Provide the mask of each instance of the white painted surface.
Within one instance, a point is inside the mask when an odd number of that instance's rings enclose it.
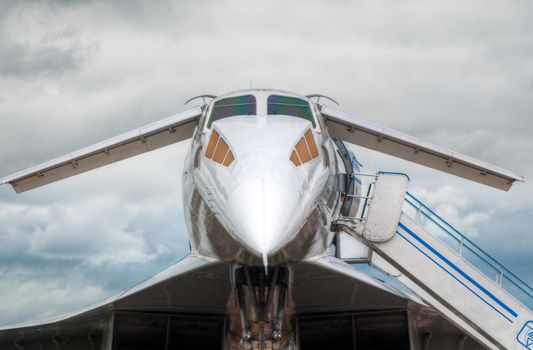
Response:
[[[351,143],[397,157],[438,170],[507,191],[515,181],[524,181],[523,177],[501,168],[459,153],[450,150],[368,121],[350,114],[332,108],[324,105],[321,112],[327,120],[328,128],[332,135],[340,138],[347,142]]]
[[[396,232],[409,182],[408,176],[401,174],[393,174],[383,173],[378,176],[371,199],[366,223],[363,230],[363,237],[372,242],[385,242],[392,238]]]
[[[336,257],[346,262],[367,262],[370,260],[371,252],[368,246],[363,243],[347,233],[343,232],[339,232],[336,239]]]

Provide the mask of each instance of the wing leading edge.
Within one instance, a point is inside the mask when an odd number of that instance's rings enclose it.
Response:
[[[131,157],[191,138],[199,118],[203,112],[201,107],[197,107],[123,134],[77,151],[0,179],[0,185],[10,183],[17,193],[23,192],[69,177]]]
[[[105,327],[114,311],[127,310],[158,312],[165,312],[177,310],[195,312],[224,312],[227,296],[230,291],[224,278],[228,275],[228,269],[226,265],[208,258],[195,255],[189,255],[167,269],[132,288],[111,297],[99,303],[74,312],[45,320],[33,321],[0,327],[0,348],[4,349],[10,344],[39,342],[39,339],[49,339],[68,336],[74,339],[92,334],[98,337]],[[217,279],[214,283],[211,278]]]
[[[505,191],[509,190],[515,181],[523,182],[524,178],[509,171],[484,162],[430,143],[420,140],[416,138],[362,119],[326,106],[322,106],[321,112],[325,119],[331,134],[350,143],[374,150],[422,165]]]
[[[192,320],[201,315],[211,315],[228,316],[228,301],[234,301],[231,274],[234,270],[233,265],[198,255],[191,254],[169,268],[136,286],[92,306],[61,316],[50,319],[0,327],[0,349],[18,349],[20,345],[26,348],[47,348],[57,342],[68,341],[68,349],[97,349],[96,344],[107,341],[110,345],[113,341],[113,315],[120,313],[172,316],[181,315]],[[404,309],[409,302],[421,303],[416,297],[397,290],[333,257],[323,257],[318,259],[295,264],[293,293],[297,313],[343,312],[347,310],[390,309]],[[145,333],[146,337],[154,333]]]

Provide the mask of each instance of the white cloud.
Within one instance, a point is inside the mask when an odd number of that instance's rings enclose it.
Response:
[[[486,222],[491,218],[490,214],[485,210],[481,211],[476,209],[466,190],[447,185],[445,185],[435,190],[431,190],[420,188],[416,191],[419,198],[448,222],[463,233],[472,237],[478,236],[479,232],[477,228],[479,224]]]
[[[5,324],[13,322],[21,322],[27,320],[36,320],[51,317],[89,305],[98,300],[102,300],[109,296],[110,291],[105,289],[93,281],[84,279],[83,274],[75,273],[64,273],[57,275],[52,275],[36,269],[20,268],[9,269],[0,268],[0,289],[2,293],[2,303],[0,309],[0,324]]]

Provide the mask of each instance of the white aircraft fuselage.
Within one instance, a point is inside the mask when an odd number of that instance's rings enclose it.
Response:
[[[219,97],[212,102],[196,130],[185,163],[183,187],[185,209],[192,251],[224,261],[232,261],[246,265],[276,265],[326,253],[334,237],[329,227],[341,200],[334,189],[337,170],[335,148],[327,129],[318,116],[315,104],[309,103],[305,97],[274,90],[249,90],[236,92]],[[227,116],[214,121],[219,109],[239,107],[217,107],[217,104],[232,103],[238,104],[239,95],[256,101],[255,114]],[[268,114],[277,108],[268,100],[280,96],[279,109],[294,115]],[[313,120],[307,120],[294,114],[306,115]]]

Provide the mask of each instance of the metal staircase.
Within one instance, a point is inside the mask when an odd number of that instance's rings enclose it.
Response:
[[[475,267],[487,277],[531,310],[533,307],[533,288],[517,276],[457,229],[437,214],[413,195],[407,191],[403,213],[415,221],[434,236],[440,240]]]
[[[407,191],[409,180],[404,174],[380,173],[376,177],[368,207],[363,212],[366,216],[357,218],[341,218],[336,222],[338,230],[348,232],[366,245],[390,266],[391,273],[397,280],[417,294],[427,303],[471,336],[490,349],[533,349],[533,315],[530,309],[533,299],[533,289],[451,225]]]

